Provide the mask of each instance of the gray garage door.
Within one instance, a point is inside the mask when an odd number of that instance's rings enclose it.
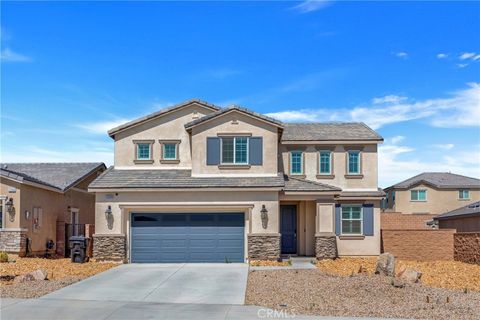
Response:
[[[131,240],[131,262],[244,262],[244,213],[132,213]]]

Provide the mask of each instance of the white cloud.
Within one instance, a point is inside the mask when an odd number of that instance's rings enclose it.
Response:
[[[394,145],[395,145],[401,142],[405,139],[405,136],[397,135],[398,136],[394,136],[385,140],[386,143],[388,143],[388,142]]]
[[[118,119],[114,120],[109,120],[96,122],[92,122],[81,124],[79,124],[73,125],[84,130],[90,133],[97,134],[107,134],[108,131],[113,128],[128,122],[131,121],[128,119]]]
[[[301,13],[307,13],[312,12],[323,9],[330,5],[330,1],[326,0],[307,0],[291,8],[292,9],[297,11]]]
[[[30,57],[15,52],[9,48],[6,48],[1,51],[1,61],[8,62],[30,62],[32,59]]]
[[[448,54],[442,53],[438,53],[436,57],[439,59],[444,59],[448,57]]]
[[[378,156],[379,164],[379,186],[383,187],[387,187],[423,172],[450,172],[480,178],[480,166],[477,165],[480,163],[480,146],[474,146],[473,150],[453,152],[449,151],[448,155],[444,155],[444,150],[439,151],[438,155],[434,157],[430,156],[426,159],[433,159],[431,160],[422,160],[422,150],[417,150],[408,146],[401,146],[388,143],[392,138],[387,138],[385,144],[379,146],[379,152]]]
[[[468,66],[468,64],[466,63],[461,63],[456,65],[458,66],[456,67],[460,68],[464,68]]]
[[[400,103],[399,102],[407,100],[408,98],[406,97],[394,95],[388,95],[383,97],[377,98],[375,98],[371,101],[375,104],[396,103]]]
[[[459,58],[461,59],[459,60],[464,60],[469,59],[475,57],[476,54],[472,52],[468,52],[461,54]]]
[[[433,144],[432,147],[435,148],[444,150],[448,150],[453,149],[455,145],[450,143],[451,144]]]
[[[0,158],[0,162],[103,162],[108,166],[113,165],[113,150],[89,148],[82,148],[78,146],[71,150],[56,151],[35,146],[26,146],[11,150],[2,150]]]
[[[309,122],[318,121],[356,121],[365,122],[375,130],[388,124],[421,119],[433,126],[440,127],[457,127],[480,126],[480,83],[470,83],[467,88],[454,92],[447,98],[436,98],[416,101],[411,98],[412,102],[382,103],[362,105],[349,109],[309,109],[291,110],[269,113],[270,116],[286,122],[294,122],[305,121]],[[377,102],[381,101],[381,98],[377,98]],[[383,99],[387,101],[392,99]]]
[[[408,57],[408,53],[404,52],[395,52],[395,54],[394,52],[395,56],[401,59],[407,59]]]

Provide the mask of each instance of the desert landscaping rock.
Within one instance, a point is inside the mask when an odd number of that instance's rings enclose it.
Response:
[[[64,278],[60,280],[46,280],[30,281],[22,283],[18,283],[10,285],[6,284],[2,284],[0,287],[1,291],[1,298],[26,298],[37,298],[54,291],[74,283],[83,279],[78,277],[70,277],[68,278]]]
[[[403,267],[402,268],[398,274],[398,278],[409,283],[416,283],[420,281],[422,274],[422,273],[415,270],[411,268]]]
[[[42,269],[39,269],[32,272],[14,278],[14,283],[24,283],[22,282],[45,280],[47,279],[47,271],[46,271]]]
[[[377,258],[375,273],[378,274],[386,276],[395,276],[395,259],[393,255],[389,253],[384,253],[380,255],[379,254],[378,260]]]
[[[257,270],[249,275],[246,298],[246,303],[273,308],[278,310],[285,309],[299,314],[330,316],[385,317],[425,319],[477,319],[480,312],[480,292],[453,290],[427,287],[419,283],[413,284],[406,284],[404,288],[396,288],[391,285],[391,278],[383,276],[358,274],[352,278],[326,274],[321,270],[279,270],[265,271]],[[426,296],[430,297],[428,303]]]

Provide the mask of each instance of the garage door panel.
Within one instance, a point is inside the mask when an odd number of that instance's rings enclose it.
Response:
[[[139,214],[133,213],[132,217],[131,238],[131,262],[244,262],[244,213],[143,213]]]

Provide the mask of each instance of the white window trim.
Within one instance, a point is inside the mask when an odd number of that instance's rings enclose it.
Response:
[[[347,153],[347,174],[350,175],[361,175],[362,170],[361,152],[360,150],[348,150]],[[350,172],[350,156],[349,158],[350,153],[352,153],[354,152],[358,153],[358,172]]]
[[[178,158],[178,143],[176,143],[164,142],[166,143],[162,143],[162,159],[165,160],[177,160]],[[165,155],[165,147],[167,144],[171,145],[171,144],[175,146],[175,157],[173,158],[166,158]]]
[[[137,142],[136,144],[135,142],[136,148],[136,157],[135,155],[136,160],[141,161],[147,161],[152,160],[152,144],[154,143],[144,142]],[[149,146],[149,158],[139,158],[139,149],[138,149],[140,144],[145,145],[143,144],[148,144]]]
[[[247,165],[250,163],[249,158],[249,146],[250,138],[245,136],[229,136],[227,137],[220,137],[220,164],[223,165],[237,165],[241,166],[243,165]],[[223,139],[226,138],[233,138],[233,162],[231,163],[227,163],[223,162]],[[247,139],[246,152],[246,162],[236,162],[236,139],[239,138],[245,138]]]
[[[0,229],[2,229],[6,228],[6,220],[5,203],[8,198],[7,196],[0,195],[0,204],[2,208],[2,225],[0,225]]]
[[[413,202],[427,202],[428,197],[427,194],[427,189],[412,189],[414,190],[410,190],[410,201]],[[425,199],[423,200],[419,200],[418,197],[418,191],[425,191]],[[417,200],[413,200],[412,197],[412,191],[417,191]]]
[[[364,234],[363,230],[364,228],[363,215],[364,215],[363,211],[363,207],[362,205],[358,205],[355,204],[351,205],[342,205],[340,214],[341,214],[340,219],[340,235],[349,236],[355,235],[355,236]],[[355,221],[361,221],[360,226],[360,233],[343,233],[343,207],[360,207],[360,219],[346,219],[344,220]]]
[[[319,150],[319,164],[318,174],[321,175],[331,175],[332,173],[332,151],[330,150]],[[329,172],[321,172],[321,155],[322,153],[326,153],[328,152],[329,154]]]
[[[290,153],[290,165],[289,167],[290,175],[303,175],[304,173],[304,152],[301,150],[291,150]],[[293,153],[297,153],[295,152],[299,152],[301,156],[301,160],[300,158],[301,164],[301,172],[299,173],[294,173],[292,172],[293,164]]]
[[[468,189],[460,189],[458,192],[458,200],[471,200],[470,194],[470,190]],[[468,198],[460,197],[460,193],[462,193],[462,197],[465,190],[468,194]]]

